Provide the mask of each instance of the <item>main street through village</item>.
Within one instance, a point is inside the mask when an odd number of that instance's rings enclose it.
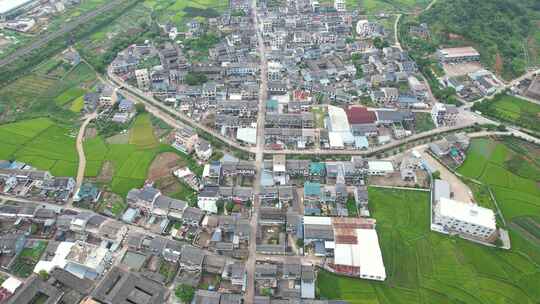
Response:
[[[73,147],[73,172],[64,177],[52,166],[47,170],[16,154],[4,163],[0,199],[7,234],[25,235],[23,248],[28,251],[38,243],[48,244],[36,263],[59,257],[58,243],[86,244],[94,251],[108,251],[99,273],[88,275],[95,285],[84,297],[89,301],[112,304],[117,303],[246,303],[333,303],[333,299],[352,299],[320,293],[335,280],[359,279],[376,281],[376,297],[386,297],[382,288],[405,289],[397,279],[404,273],[423,273],[419,262],[406,269],[401,257],[418,256],[413,250],[444,250],[443,241],[457,253],[461,246],[454,236],[499,250],[511,248],[508,236],[513,222],[506,222],[485,175],[489,165],[481,167],[482,176],[466,176],[461,170],[472,149],[481,141],[510,145],[525,141],[521,150],[540,143],[537,132],[503,122],[475,110],[474,104],[501,94],[526,94],[517,88],[525,78],[535,78],[540,68],[503,83],[484,97],[457,107],[440,104],[414,59],[394,60],[391,52],[408,58],[406,40],[400,40],[400,23],[433,7],[437,0],[432,0],[423,10],[389,12],[389,47],[373,47],[374,55],[357,60],[353,43],[362,42],[360,29],[351,28],[359,14],[349,15],[337,0],[329,12],[299,5],[268,10],[267,1],[245,0],[247,6],[224,12],[227,24],[212,27],[223,41],[205,49],[205,62],[192,61],[196,52],[189,43],[206,39],[207,27],[194,38],[173,39],[165,28],[162,42],[152,37],[117,52],[104,73],[98,72],[82,55],[76,65],[88,65],[93,81],[90,88],[84,86],[84,109],[72,125],[69,142]],[[343,48],[330,48],[316,60],[305,54],[311,51],[289,33],[290,27],[303,32],[306,20],[324,34],[337,15],[344,28],[357,32]],[[414,67],[407,84],[398,81],[386,88],[398,92],[387,98],[379,83],[360,89],[356,82],[372,82],[367,66],[400,65],[410,61]],[[125,0],[114,0],[49,34],[0,61],[0,67],[21,56],[25,56]],[[0,270],[0,278],[10,276],[27,286],[37,279],[60,289],[63,283],[48,275],[61,263],[44,271],[35,264],[27,276],[10,266]],[[334,69],[334,59],[340,64],[342,74],[332,70],[332,86],[315,87],[310,72],[325,64]],[[295,13],[295,26],[287,23],[283,45],[276,45],[274,16],[288,9]],[[477,227],[475,231],[456,230],[453,214],[439,220],[440,213],[463,209],[472,218],[456,221]],[[406,229],[390,234],[390,222],[408,217],[415,238],[404,239]],[[135,125],[144,130],[152,143],[137,145]],[[153,89],[154,71],[159,84],[162,71],[172,87]],[[493,206],[486,207],[475,187],[490,193]],[[403,84],[421,105],[397,99],[405,93]],[[69,185],[51,194],[49,185],[61,179]],[[282,47],[302,54],[288,62],[288,53],[276,55]],[[138,64],[121,70],[117,62],[126,60],[124,55]],[[333,45],[336,41],[327,42],[321,35],[310,40],[310,44]],[[432,231],[452,236],[437,238],[437,245],[426,235]],[[376,117],[367,119],[354,119],[356,109]],[[410,78],[425,85],[419,98]],[[114,135],[104,132],[110,119],[118,129]],[[100,230],[107,224],[120,228],[115,233]],[[98,299],[99,289],[107,289],[105,302]],[[101,225],[77,225],[91,218]],[[232,51],[221,59],[219,46]],[[148,64],[149,58],[157,61],[155,67],[142,66],[141,62]],[[176,60],[163,60],[167,49]],[[127,279],[114,278],[116,272],[125,272]],[[398,113],[406,118],[391,119],[389,113]],[[91,145],[99,139],[103,152]],[[141,168],[140,174],[119,174]],[[366,15],[357,24],[370,24]],[[515,160],[530,161],[525,153]],[[114,245],[105,245],[114,233]],[[430,270],[439,262],[430,258]],[[362,289],[360,285],[349,284],[347,288]],[[120,123],[111,117],[128,117]],[[119,191],[117,181],[127,181]],[[486,224],[480,222],[476,217],[480,212]],[[188,76],[205,80],[188,81]],[[324,26],[315,26],[322,17]],[[427,274],[429,281],[440,280]],[[149,124],[138,126],[141,119]],[[537,100],[523,98],[539,105]],[[501,165],[500,170],[512,170]]]

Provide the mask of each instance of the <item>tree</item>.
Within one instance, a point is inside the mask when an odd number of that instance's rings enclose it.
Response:
[[[373,45],[378,49],[382,49],[386,47],[389,47],[389,45],[388,41],[384,40],[383,38],[377,37],[374,39],[373,40]]]
[[[296,242],[296,246],[300,248],[303,248],[304,246],[304,240],[302,239],[297,239]]]
[[[195,293],[195,289],[191,286],[184,284],[182,284],[176,288],[175,293],[176,297],[177,297],[184,303],[189,303],[191,302],[193,298]]]
[[[38,273],[38,275],[42,280],[47,281],[49,277],[49,276],[48,272],[44,270],[40,270]]]
[[[225,207],[229,214],[230,213],[233,211],[233,210],[235,206],[236,205],[232,202],[228,202]]]
[[[136,112],[139,114],[144,113],[146,112],[146,108],[144,104],[142,103],[136,103],[135,106]]]
[[[440,173],[437,169],[437,171],[434,171],[432,174],[432,178],[435,179],[440,179]]]
[[[218,211],[223,211],[224,206],[224,202],[222,200],[218,200],[216,203],[216,204]]]
[[[208,80],[205,74],[191,72],[186,75],[184,80],[186,83],[186,84],[194,86],[196,85],[200,85],[206,83]]]
[[[503,132],[507,131],[507,129],[505,125],[503,124],[501,124],[497,126],[497,130],[501,132]]]

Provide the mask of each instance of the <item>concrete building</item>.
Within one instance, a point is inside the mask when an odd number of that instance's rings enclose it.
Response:
[[[346,1],[344,0],[334,0],[334,7],[338,12],[342,12],[346,11]]]
[[[149,74],[147,69],[140,69],[135,71],[135,75],[139,89],[143,90],[147,90],[150,86],[150,81]]]
[[[337,149],[342,149],[346,146],[352,146],[354,143],[354,137],[351,131],[347,115],[344,109],[339,107],[328,105],[328,116],[326,120],[326,126],[328,130],[329,134],[330,148]]]
[[[472,47],[459,47],[453,48],[440,49],[437,53],[440,62],[444,64],[445,63],[457,63],[476,62],[480,61],[480,53]]]
[[[394,169],[393,165],[391,161],[368,161],[368,174],[371,175],[382,176],[393,173]]]
[[[496,221],[494,212],[490,209],[479,206],[475,204],[460,202],[442,196],[434,207],[434,215],[433,220],[434,224],[438,225],[444,228],[445,232],[449,234],[461,234],[469,237],[478,238],[483,240],[492,241],[496,236]]]
[[[440,103],[435,103],[431,111],[432,119],[436,127],[451,126],[455,125],[456,123],[459,112],[455,105],[448,105]]]
[[[40,2],[36,0],[0,0],[0,21],[4,21],[12,18],[33,7]]]
[[[375,229],[354,229],[354,234],[351,240],[341,242],[336,240],[334,255],[334,263],[337,270],[344,273],[348,270],[363,279],[383,281],[386,279],[386,273],[378,238],[377,233]]]

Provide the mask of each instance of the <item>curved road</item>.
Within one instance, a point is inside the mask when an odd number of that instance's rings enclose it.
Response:
[[[76,147],[78,154],[79,159],[77,175],[76,180],[76,185],[74,191],[74,195],[79,190],[81,186],[84,179],[85,170],[86,166],[86,159],[83,144],[86,128],[91,121],[97,117],[97,113],[95,112],[85,117],[85,119],[79,130],[79,132],[76,141]],[[68,207],[73,207],[73,195],[68,202]]]

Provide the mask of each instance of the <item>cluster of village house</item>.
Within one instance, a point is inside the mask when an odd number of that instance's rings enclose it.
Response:
[[[350,161],[315,161],[287,158],[282,154],[263,161],[256,239],[250,239],[250,216],[256,170],[254,163],[227,157],[219,161],[208,161],[213,153],[211,145],[187,126],[172,132],[169,139],[173,147],[207,162],[200,178],[187,168],[180,168],[173,173],[198,193],[196,205],[164,195],[150,183],[127,194],[127,208],[117,220],[90,212],[77,212],[9,201],[0,206],[0,226],[8,227],[0,238],[0,266],[9,271],[24,248],[34,248],[37,240],[48,240],[47,249],[33,268],[34,273],[48,272],[47,281],[34,274],[26,283],[11,277],[0,287],[0,297],[10,298],[11,303],[27,303],[44,294],[48,303],[164,303],[171,295],[168,286],[189,285],[197,289],[192,303],[241,303],[247,282],[245,259],[252,241],[259,255],[307,256],[323,260],[325,269],[336,273],[373,280],[386,280],[386,273],[374,219],[370,218],[366,178],[399,174],[402,179],[415,181],[418,170],[434,171],[416,153],[400,163],[352,157]],[[266,104],[265,141],[271,147],[365,148],[409,135],[415,118],[411,108],[423,108],[431,102],[425,86],[418,78],[415,65],[405,52],[393,47],[374,48],[374,38],[386,36],[382,26],[345,11],[345,1],[335,0],[333,10],[329,10],[315,0],[304,0],[287,7],[267,10],[262,17],[262,32],[269,49],[269,92],[272,97]],[[111,66],[113,72],[198,120],[206,121],[224,134],[250,144],[255,144],[259,81],[258,57],[253,55],[257,42],[250,18],[226,12],[222,17],[209,20],[208,24],[190,21],[186,37],[203,37],[207,31],[229,32],[209,51],[209,62],[192,64],[181,46],[175,43],[135,45],[120,53]],[[311,263],[276,262],[271,259],[261,259],[256,262],[254,277],[256,290],[255,303],[338,303],[334,301],[315,300],[316,270]],[[493,211],[473,204],[454,201],[449,184],[436,179],[432,186],[431,230],[447,234],[457,234],[475,241],[491,242],[499,237]],[[98,202],[101,192],[87,182],[74,194],[74,178],[55,177],[21,163],[2,161],[0,165],[0,180],[3,194],[64,203],[73,195],[75,201]],[[134,105],[105,86],[99,86],[96,91],[85,96],[85,112],[105,109],[102,114],[115,122],[126,123],[135,115]],[[450,166],[462,163],[469,141],[465,135],[455,134],[431,144],[430,153]],[[454,106],[435,104],[430,112],[437,127],[456,124],[458,111]],[[381,110],[349,105],[359,98],[369,96],[375,104],[393,108]],[[312,106],[323,104],[324,128],[318,127]],[[231,0],[231,11],[248,10],[250,1]],[[204,75],[207,81],[199,85],[188,85],[184,79]],[[143,68],[153,57],[159,58],[159,65]],[[346,38],[355,30],[358,38],[353,43]],[[423,36],[428,29],[421,26],[413,31]],[[453,54],[440,50],[441,62]],[[172,40],[177,32],[166,26]]]
[[[123,222],[90,212],[61,211],[31,204],[8,202],[0,206],[0,222],[3,227],[11,227],[0,238],[2,253],[1,266],[9,270],[23,249],[35,247],[36,239],[50,241],[44,254],[34,267],[34,273],[49,272],[50,278],[44,281],[34,276],[25,284],[12,278],[2,290],[15,299],[25,299],[36,294],[45,286],[50,287],[48,296],[62,298],[68,294],[78,300],[88,296],[104,303],[114,303],[134,296],[127,290],[141,288],[150,300],[163,301],[170,295],[164,284],[184,284],[198,288],[194,299],[212,299],[213,303],[239,303],[246,286],[246,271],[243,259],[247,257],[249,242],[256,242],[256,253],[263,255],[299,255],[325,259],[324,269],[345,275],[374,280],[385,280],[386,274],[374,219],[369,218],[368,197],[363,181],[370,176],[387,175],[394,173],[394,163],[385,161],[367,161],[357,157],[348,161],[320,163],[302,160],[288,160],[282,155],[277,155],[265,162],[256,240],[250,240],[251,225],[248,213],[241,208],[223,215],[216,206],[216,202],[226,200],[245,207],[254,198],[249,187],[240,187],[243,191],[234,192],[235,186],[222,186],[241,176],[249,179],[254,173],[253,164],[241,161],[215,162],[208,164],[201,182],[203,196],[198,199],[199,208],[189,207],[188,203],[165,196],[150,185],[131,190],[127,195],[128,209],[121,218]],[[435,179],[432,194],[432,229],[441,233],[456,234],[476,241],[491,242],[498,238],[495,216],[491,210],[473,204],[454,201],[448,183]],[[314,298],[316,273],[313,265],[306,263],[281,263],[259,259],[255,269],[255,283],[258,301],[306,299]],[[461,136],[443,139],[458,147],[465,147],[466,139]],[[345,202],[350,198],[360,216],[349,216]],[[159,270],[169,266],[175,275],[167,277]]]
[[[31,0],[18,0],[16,1],[5,1],[0,8],[0,27],[18,32],[27,33],[33,33],[38,32],[42,29],[46,28],[52,19],[53,16],[64,13],[68,9],[81,3],[81,0],[49,0],[45,1]]]
[[[28,197],[32,197],[47,201],[65,203],[72,196],[75,186],[75,180],[71,177],[54,177],[47,171],[37,170],[24,162],[0,160],[0,193],[13,196]]]
[[[29,204],[8,202],[0,207],[0,221],[4,232],[0,238],[1,267],[9,271],[16,262],[23,248],[34,248],[37,242],[48,240],[47,247],[39,261],[32,266],[35,274],[25,283],[13,277],[3,283],[0,292],[3,300],[9,298],[10,303],[27,303],[43,292],[53,304],[61,300],[65,303],[79,303],[86,298],[97,300],[83,303],[164,303],[170,295],[168,284],[193,286],[197,290],[194,299],[195,303],[241,303],[246,284],[246,264],[238,258],[245,255],[237,247],[249,241],[249,220],[235,215],[228,216],[206,215],[198,209],[187,207],[184,202],[172,200],[146,188],[139,191],[129,192],[130,207],[149,208],[147,212],[164,214],[182,224],[176,230],[181,230],[188,226],[197,231],[198,237],[191,243],[153,234],[147,230],[135,230],[118,221],[90,212],[59,211]],[[268,263],[262,261],[256,265],[255,282],[266,295],[257,298],[262,303],[269,303],[271,295],[283,299],[315,299],[315,270],[313,265],[294,263]],[[47,271],[49,277],[45,281],[36,275]],[[173,275],[162,272],[163,267],[169,270]],[[302,303],[325,303],[329,302],[306,302]]]
[[[487,70],[482,68],[480,62],[480,53],[472,47],[457,47],[438,50],[436,54],[439,60],[439,64],[444,68],[447,74],[442,78],[442,83],[446,86],[455,89],[456,93],[462,98],[468,101],[473,101],[483,97],[495,94],[503,84],[494,74]],[[456,67],[469,67],[461,71],[451,72],[447,72],[456,69]]]
[[[411,135],[415,129],[415,116],[411,109],[424,109],[432,106],[432,99],[415,63],[406,52],[394,47],[377,47],[373,39],[387,37],[384,28],[375,22],[361,19],[357,14],[344,11],[339,3],[331,10],[313,1],[296,1],[285,7],[268,8],[262,13],[260,30],[267,46],[269,99],[266,103],[266,109],[264,137],[267,147],[274,149],[318,147],[336,149],[365,149],[372,145],[379,145]],[[256,144],[256,119],[258,115],[260,69],[255,31],[250,17],[226,13],[218,18],[210,18],[206,24],[192,19],[188,24],[184,43],[177,41],[176,27],[165,26],[173,40],[156,45],[151,42],[143,45],[133,45],[118,54],[111,67],[114,73],[139,89],[150,92],[161,101],[185,113],[196,120],[213,127],[221,133],[249,145]],[[217,43],[210,47],[207,61],[193,60],[192,51],[183,44],[189,39],[208,39],[208,32],[217,35]],[[458,109],[438,104],[437,126],[454,125]],[[350,105],[367,100],[378,110]],[[203,79],[194,84],[192,78]]]

